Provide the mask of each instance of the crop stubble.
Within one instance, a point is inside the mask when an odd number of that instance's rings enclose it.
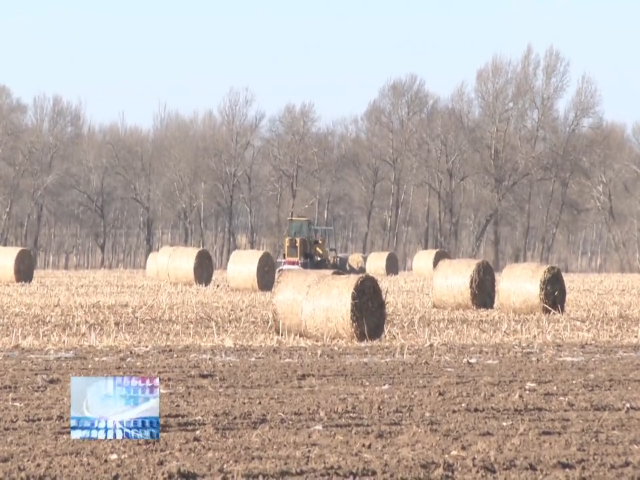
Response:
[[[209,287],[167,284],[147,279],[142,271],[38,272],[32,284],[0,284],[0,348],[16,346],[35,348],[90,346],[179,345],[307,345],[311,341],[295,337],[284,339],[274,333],[274,321],[270,313],[271,292],[252,293],[231,291],[218,271]],[[431,308],[430,281],[404,273],[396,277],[381,277],[379,282],[387,302],[386,333],[380,343],[392,345],[531,343],[596,342],[636,344],[640,336],[640,308],[636,300],[640,295],[640,275],[614,275],[566,274],[567,294],[566,315],[525,315],[507,314],[496,311],[439,311]]]

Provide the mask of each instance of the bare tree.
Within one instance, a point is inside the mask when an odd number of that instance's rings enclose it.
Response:
[[[217,179],[216,186],[219,190],[223,200],[226,218],[226,227],[223,262],[226,266],[235,242],[234,215],[237,206],[236,202],[240,189],[240,182],[252,160],[265,116],[263,112],[256,107],[255,96],[248,88],[240,90],[231,89],[223,100],[219,107],[218,114],[220,125],[216,139],[215,157],[211,159],[210,163]]]
[[[81,107],[54,94],[23,101],[0,85],[0,244],[14,243],[32,247],[38,256],[39,268],[67,266],[71,252],[78,267],[143,267],[147,254],[159,244],[177,241],[209,247],[217,265],[222,267],[235,247],[266,248],[281,253],[284,215],[315,216],[317,223],[333,224],[339,249],[393,249],[402,261],[415,249],[435,246],[447,248],[455,256],[491,256],[496,270],[506,261],[534,260],[561,265],[565,269],[607,271],[640,270],[640,129],[640,122],[630,128],[603,118],[600,95],[594,79],[580,73],[572,86],[569,60],[552,46],[539,53],[530,45],[515,58],[495,56],[478,70],[473,86],[459,85],[450,92],[431,93],[424,80],[413,73],[386,81],[363,113],[352,119],[322,122],[312,103],[289,104],[266,121],[249,89],[231,89],[217,108],[193,114],[160,108],[150,129],[121,122],[89,127]]]
[[[488,210],[475,234],[472,255],[477,255],[488,228],[493,223],[493,262],[495,270],[500,270],[501,261],[500,212],[504,201],[517,185],[532,174],[532,166],[527,156],[522,154],[516,140],[516,135],[523,92],[517,80],[517,66],[509,59],[496,55],[477,72],[474,91],[478,110],[477,122],[474,128],[472,141],[479,160],[479,171],[483,189],[489,194],[487,200]]]
[[[241,197],[247,213],[248,230],[247,234],[249,249],[255,249],[257,244],[258,224],[260,215],[265,213],[268,209],[261,200],[266,197],[266,186],[264,179],[268,178],[267,163],[265,157],[264,140],[260,138],[248,153],[246,166],[241,184]]]
[[[83,134],[84,122],[84,113],[81,105],[69,102],[57,95],[50,97],[42,95],[34,98],[31,106],[28,121],[28,128],[25,147],[22,152],[28,163],[29,197],[30,203],[24,224],[23,235],[23,243],[28,244],[28,231],[30,220],[34,218],[34,226],[31,246],[36,255],[39,251],[41,230],[43,225],[45,208],[51,199],[50,193],[60,186],[59,180],[65,175],[66,165],[57,165],[65,156],[73,154]]]
[[[79,155],[76,160],[78,164],[71,175],[71,186],[79,195],[78,201],[81,212],[88,212],[92,219],[90,223],[93,236],[100,253],[99,268],[105,268],[105,251],[108,238],[115,225],[114,211],[118,197],[112,165],[108,159],[109,153],[102,137],[102,133],[90,127],[87,131],[79,150]]]
[[[201,145],[202,134],[198,116],[194,115],[189,118],[185,117],[176,111],[170,111],[163,105],[155,115],[153,129],[153,137],[154,153],[159,163],[163,165],[162,170],[164,174],[160,176],[159,181],[165,189],[171,191],[172,195],[164,199],[162,206],[169,211],[174,210],[182,231],[182,244],[187,245],[192,245],[196,224],[196,218],[202,199],[201,185],[205,164],[204,158],[206,154]]]
[[[472,174],[468,164],[470,153],[469,141],[465,132],[469,130],[469,124],[471,118],[472,99],[462,83],[446,101],[435,104],[425,129],[425,133],[428,149],[421,163],[424,170],[424,183],[428,186],[427,213],[423,238],[423,247],[428,247],[428,228],[431,193],[435,194],[437,200],[436,233],[436,247],[444,247],[453,251],[457,251],[460,227],[460,216],[463,208],[465,183]]]
[[[307,181],[313,173],[313,156],[315,148],[314,143],[318,120],[313,103],[302,103],[301,105],[287,104],[281,112],[269,120],[267,141],[271,166],[275,176],[273,183],[275,190],[273,194],[276,198],[276,235],[282,235],[282,225],[280,208],[285,188],[289,197],[288,215],[293,217],[296,213],[297,203],[300,190],[308,187]]]
[[[364,233],[362,243],[362,252],[366,253],[370,247],[371,241],[372,220],[376,207],[376,200],[379,196],[380,187],[384,179],[384,164],[379,149],[375,147],[376,132],[369,128],[367,123],[364,119],[358,123],[360,134],[354,138],[353,155],[354,163],[351,169],[362,196],[363,208],[365,220]]]
[[[540,242],[540,261],[548,261],[569,199],[569,190],[578,168],[586,152],[582,146],[585,130],[592,120],[599,121],[600,95],[593,81],[588,76],[584,75],[579,79],[576,89],[558,122],[555,134],[550,135],[550,147],[546,161],[544,165],[550,187],[544,196],[543,207],[544,215],[539,230],[543,232]]]
[[[625,163],[610,162],[610,151],[616,151],[620,158],[629,159],[633,156],[631,145],[627,142],[625,125],[606,123],[590,131],[587,146],[590,150],[588,184],[594,205],[610,236],[614,249],[619,261],[619,269],[624,272],[632,264],[629,255],[627,236],[623,230],[623,225],[630,225],[629,219],[620,205],[620,199],[630,196],[638,198],[634,190],[630,188],[625,178],[627,171]],[[637,218],[637,214],[630,216],[632,220]]]
[[[386,247],[396,250],[398,243],[399,221],[407,192],[406,169],[412,161],[416,160],[420,152],[420,128],[432,101],[432,95],[427,91],[425,82],[413,73],[404,77],[387,82],[380,90],[377,97],[369,106],[365,115],[368,127],[375,132],[380,158],[388,166],[390,186],[388,205],[386,215]]]
[[[111,125],[108,130],[107,137],[107,144],[110,150],[115,174],[120,178],[126,198],[133,202],[138,206],[140,214],[139,221],[143,234],[145,249],[145,260],[153,249],[154,233],[153,229],[156,212],[159,178],[159,163],[153,152],[150,132],[135,126],[129,126],[122,117],[120,123]]]
[[[27,106],[13,95],[7,87],[0,85],[0,200],[1,216],[0,223],[0,245],[7,245],[8,237],[8,228],[14,212],[14,208],[21,195],[21,185],[22,179],[27,169],[27,164],[20,149],[22,139],[24,138]]]

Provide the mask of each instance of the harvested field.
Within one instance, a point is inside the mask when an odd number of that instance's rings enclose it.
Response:
[[[66,349],[64,357],[41,351],[5,352],[2,362],[4,372],[0,379],[2,443],[0,447],[0,476],[6,478],[18,472],[31,478],[42,475],[70,478],[229,478],[266,476],[291,478],[333,476],[428,478],[481,478],[497,474],[498,478],[635,478],[640,474],[640,379],[638,349],[630,347],[429,347],[425,348],[374,345],[365,348],[350,346],[337,350],[329,345],[312,348],[238,347],[168,347],[148,350]],[[69,438],[69,375],[129,374],[133,371],[161,376],[161,438],[159,442],[113,441],[74,441]]]
[[[0,477],[45,475],[85,478],[90,474],[99,478],[208,478],[244,476],[390,476],[450,478],[475,478],[496,474],[500,478],[627,478],[640,476],[640,306],[640,275],[564,275],[568,295],[564,315],[508,314],[493,310],[432,310],[429,281],[409,274],[379,278],[387,313],[384,338],[373,343],[337,340],[321,342],[276,335],[270,307],[273,292],[235,292],[218,271],[209,287],[163,283],[147,278],[142,271],[53,272],[38,271],[31,284],[0,284],[0,351],[3,374],[0,378],[1,428]],[[69,439],[69,375],[154,374],[162,378],[162,430],[160,442],[82,442]]]
[[[132,271],[53,272],[39,270],[31,284],[0,284],[0,348],[19,346],[34,348],[64,348],[82,346],[119,346],[125,348],[144,342],[150,345],[307,345],[309,341],[295,337],[284,339],[274,333],[275,325],[271,313],[272,292],[241,292],[230,290],[222,272],[216,272],[209,287],[163,283],[146,278],[144,270]],[[387,317],[384,336],[379,342],[395,345],[456,344],[478,344],[549,342],[594,342],[635,343],[640,340],[640,275],[565,274],[567,297],[564,316],[536,314],[524,315],[503,313],[496,310],[436,310],[431,308],[431,283],[406,272],[398,276],[378,278],[387,306]],[[334,340],[337,346],[345,342]]]

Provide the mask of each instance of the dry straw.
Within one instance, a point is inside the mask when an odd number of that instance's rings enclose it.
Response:
[[[209,252],[205,249],[193,247],[171,246],[165,246],[159,250],[156,260],[158,279],[175,283],[192,284],[207,286],[210,284],[213,276],[213,260]]]
[[[415,275],[420,277],[429,278],[433,278],[433,272],[441,260],[451,258],[448,252],[442,249],[429,249],[425,250],[421,250],[417,252],[412,261],[412,270]]]
[[[564,313],[566,298],[566,287],[561,270],[557,267],[538,263],[531,262],[506,265],[501,274],[498,289],[498,297],[497,306],[501,311],[522,314],[544,313],[549,314],[553,312]]]
[[[434,271],[432,286],[432,307],[439,309],[463,310],[474,309],[493,309],[495,300],[495,273],[490,263],[485,260],[467,259],[442,259]]]
[[[173,251],[178,247],[170,246],[164,246],[159,249],[156,258],[156,278],[163,281],[169,280],[168,272],[169,264],[169,260]]]
[[[273,257],[268,251],[260,250],[235,250],[231,255],[227,267],[227,282],[230,288],[236,290],[257,291],[271,291],[275,281],[276,265]]]
[[[0,247],[0,281],[4,282],[19,283],[31,283],[34,277],[35,263],[34,259],[30,250],[22,247]]]
[[[366,265],[366,273],[375,276],[384,276],[399,275],[399,264],[397,256],[394,252],[371,252],[367,258]]]
[[[345,275],[337,271],[306,271],[285,270],[278,273],[274,289],[273,302],[276,331],[282,335],[297,335],[316,340],[344,339],[362,341],[379,339],[384,333],[386,318],[386,307],[385,300],[377,280],[369,275]]]
[[[146,267],[146,276],[149,278],[158,278],[157,261],[158,252],[151,252],[147,258]]]
[[[359,253],[354,253],[349,256],[347,262],[347,268],[348,272],[358,274],[365,273],[366,269],[366,264],[367,256],[363,254]]]

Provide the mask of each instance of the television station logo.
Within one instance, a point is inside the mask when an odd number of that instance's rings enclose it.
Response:
[[[71,439],[123,439],[158,440],[160,435],[160,377],[144,376],[105,376],[103,377],[71,377],[71,406],[70,427]]]

